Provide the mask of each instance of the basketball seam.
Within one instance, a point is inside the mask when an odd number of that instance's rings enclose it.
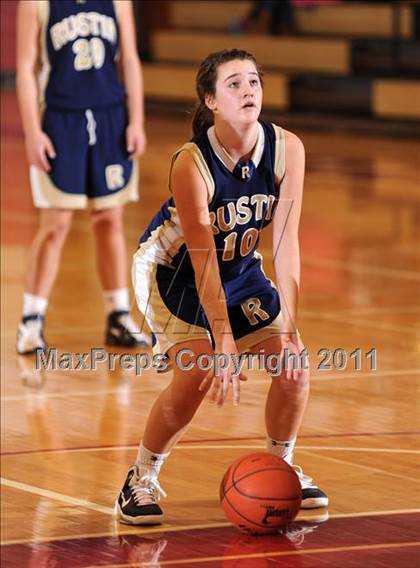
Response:
[[[285,501],[289,502],[302,500],[302,496],[296,496],[291,498],[279,497],[275,497],[265,496],[263,497],[253,496],[243,492],[236,488],[237,492],[241,495],[246,497],[250,499],[260,500],[265,501],[269,500],[270,501]]]
[[[277,527],[268,525],[261,524],[251,520],[246,517],[235,508],[229,500],[225,494],[224,498],[227,502],[237,514],[247,522],[252,524],[256,526],[257,527],[266,529],[271,527],[274,530],[272,531],[276,531],[281,527]]]
[[[290,466],[283,468],[280,463],[280,465],[276,466],[266,467],[262,469],[278,469],[282,471],[284,471],[290,474],[294,474],[296,475],[294,470],[290,468]],[[232,473],[232,479],[234,483],[244,478],[242,476],[239,480],[235,480],[235,474],[237,469],[242,461],[241,461]],[[256,470],[252,473],[254,473],[262,470]],[[244,475],[249,475],[248,473]]]
[[[290,498],[286,498],[258,497],[254,497],[247,494],[240,490],[237,486],[238,483],[248,477],[260,472],[267,471],[284,471],[290,474],[295,473],[285,469],[276,467],[274,468],[267,468],[256,470],[246,474],[237,480],[234,479],[234,473],[232,473],[232,485],[222,492],[224,497],[234,486],[238,492],[242,495],[252,498],[257,499],[264,499],[281,500],[290,501],[294,500],[301,499],[301,497]]]
[[[238,468],[242,463],[248,459],[249,459],[250,455],[249,454],[244,456],[243,457],[243,458],[239,460],[234,469],[232,472],[232,480],[234,484],[235,482],[235,475]],[[271,454],[264,452],[260,452],[258,453],[262,455],[265,457],[269,456],[277,458],[278,457]],[[281,469],[290,473],[291,473],[289,468],[285,468],[287,469]],[[283,461],[280,457],[280,461]],[[240,480],[242,479],[241,477]]]
[[[246,455],[242,457],[235,466],[234,470],[232,472],[232,477],[233,485],[232,485],[226,490],[225,490],[223,482],[224,478],[228,475],[230,467],[228,469],[223,478],[222,483],[222,489],[223,497],[226,495],[227,491],[231,489],[231,488],[234,484],[235,481],[234,478],[235,473],[240,464],[247,459],[250,456]]]

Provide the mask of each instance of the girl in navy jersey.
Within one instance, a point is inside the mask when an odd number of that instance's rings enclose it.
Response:
[[[135,465],[131,467],[116,503],[116,513],[121,521],[132,524],[160,523],[164,517],[158,501],[163,494],[157,475],[174,445],[185,431],[206,394],[210,389],[210,400],[223,405],[232,384],[234,404],[239,404],[240,381],[246,379],[236,364],[241,353],[264,353],[267,370],[273,375],[266,405],[267,450],[292,463],[295,441],[307,402],[309,387],[309,370],[300,365],[280,372],[268,365],[270,355],[300,354],[304,347],[296,326],[300,272],[298,232],[304,177],[304,148],[297,136],[270,123],[259,121],[263,94],[261,74],[252,55],[239,49],[211,54],[202,62],[197,75],[198,106],[193,121],[193,139],[173,155],[170,176],[171,198],[164,204],[142,236],[133,264],[133,278],[137,302],[153,333],[155,354],[166,355],[173,371],[172,383],[159,395],[150,413]],[[276,285],[265,276],[257,249],[260,231],[273,222],[273,255],[276,277]],[[328,505],[328,497],[296,466],[302,487],[302,508],[314,508]],[[201,363],[206,360],[214,363],[210,371]]]
[[[23,316],[18,328],[17,351],[22,355],[46,348],[43,332],[44,317],[51,289],[56,277],[61,251],[72,221],[74,210],[90,207],[90,215],[97,248],[97,266],[103,290],[105,306],[108,316],[105,340],[108,344],[132,347],[147,343],[129,315],[129,303],[126,276],[126,250],[122,224],[123,204],[137,199],[137,157],[143,153],[146,141],[143,124],[143,92],[140,62],[137,53],[131,2],[102,0],[40,0],[20,2],[18,12],[17,89],[30,168],[31,187],[35,206],[41,209],[39,227],[31,247],[24,299]],[[125,87],[119,82],[117,64],[120,58]]]

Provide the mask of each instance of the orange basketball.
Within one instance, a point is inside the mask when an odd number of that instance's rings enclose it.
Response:
[[[258,452],[241,457],[230,466],[223,477],[220,488],[220,498],[223,509],[228,519],[242,531],[260,534],[276,532],[280,528],[289,523],[296,517],[301,505],[301,486],[297,475],[293,468],[279,457],[265,452]]]

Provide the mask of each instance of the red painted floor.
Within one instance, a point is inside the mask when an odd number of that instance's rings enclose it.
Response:
[[[204,566],[210,568],[258,568],[262,567],[307,568],[414,568],[419,565],[420,547],[412,545],[418,540],[420,514],[399,514],[352,518],[332,519],[318,524],[306,522],[294,523],[281,535],[255,537],[242,534],[233,528],[224,528],[155,533],[149,537],[134,534],[99,538],[82,538],[38,544],[20,544],[3,546],[3,568],[85,568],[89,566],[151,566],[155,568],[166,565]]]

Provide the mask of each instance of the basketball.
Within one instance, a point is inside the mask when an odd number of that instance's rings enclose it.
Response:
[[[244,532],[259,534],[273,533],[293,520],[299,511],[301,503],[301,486],[297,475],[293,468],[279,457],[265,452],[258,452],[241,457],[230,465],[222,480],[220,488],[220,500],[226,517],[240,530]]]

